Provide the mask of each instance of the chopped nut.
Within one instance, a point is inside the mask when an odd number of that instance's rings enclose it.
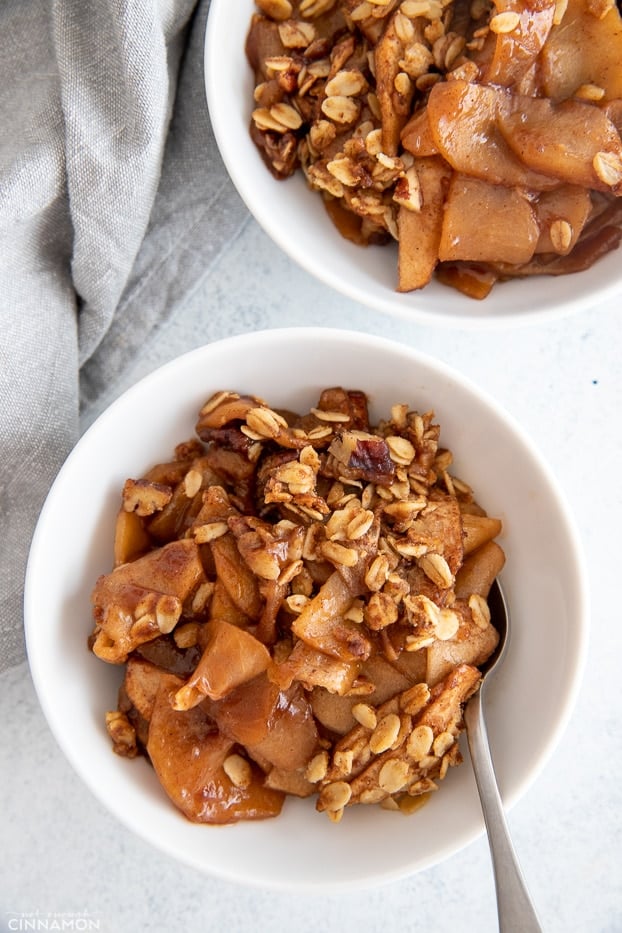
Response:
[[[323,750],[315,755],[308,764],[305,771],[306,778],[312,783],[317,783],[325,778],[328,768],[329,759],[327,751]]]
[[[201,473],[191,468],[184,478],[184,489],[185,495],[189,498],[193,498],[200,491],[203,480]]]
[[[285,602],[291,611],[297,614],[301,612],[304,607],[308,604],[309,600],[308,596],[300,594],[292,594],[286,598]]]
[[[245,788],[250,785],[252,778],[252,771],[249,762],[239,754],[232,754],[227,757],[223,763],[223,769],[231,781],[236,787]]]
[[[388,594],[381,592],[376,592],[371,595],[364,611],[364,619],[368,627],[373,631],[379,631],[396,622],[398,615],[398,608],[394,601]]]
[[[115,753],[123,757],[135,757],[138,751],[137,744],[136,731],[129,721],[126,714],[120,711],[115,710],[106,713],[105,719],[107,731],[113,743],[113,749]]]
[[[578,99],[596,102],[602,100],[605,95],[605,89],[595,84],[582,84],[575,90],[574,97]]]
[[[169,486],[144,480],[137,480],[127,479],[123,488],[123,507],[126,512],[133,512],[142,517],[150,516],[164,508],[171,500],[173,492]]]

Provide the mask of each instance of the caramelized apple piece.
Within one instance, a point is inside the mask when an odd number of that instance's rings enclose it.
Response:
[[[269,667],[270,655],[266,647],[249,633],[238,627],[222,620],[214,619],[205,624],[206,644],[202,656],[193,674],[177,694],[175,702],[177,709],[188,709],[198,704],[206,697],[221,699],[237,686],[251,680]]]
[[[574,248],[591,213],[592,205],[589,189],[572,185],[564,185],[550,192],[543,192],[538,198],[534,205],[540,233],[535,253],[557,253],[565,256]]]
[[[596,105],[582,101],[568,100],[557,103],[541,98],[514,97],[511,107],[500,108],[498,112],[499,129],[509,147],[531,171],[553,176],[566,183],[607,192],[622,193],[622,142],[614,125]]]
[[[329,578],[314,598],[309,601],[292,623],[292,632],[310,646],[324,653],[343,661],[360,661],[368,657],[371,649],[369,641],[357,624],[344,618],[344,613],[352,603],[353,595],[339,573],[335,572]]]
[[[511,149],[499,128],[499,118],[502,113],[509,112],[514,105],[515,95],[501,88],[471,84],[461,80],[436,83],[430,92],[427,107],[432,135],[442,155],[456,171],[484,180],[491,184],[542,190],[557,186],[556,179],[526,167]],[[522,97],[516,109],[522,107]],[[528,102],[532,98],[523,98]]]
[[[398,291],[406,292],[424,287],[430,281],[438,260],[438,253],[443,221],[444,198],[450,175],[450,168],[439,158],[418,158],[414,165],[419,181],[421,196],[421,209],[417,213],[401,206],[398,217],[399,242],[398,259]]]
[[[210,546],[216,569],[217,578],[222,584],[231,600],[239,610],[251,619],[257,620],[261,614],[263,603],[259,590],[257,578],[242,558],[234,537],[230,532],[210,542]]]
[[[281,692],[278,685],[272,682],[264,671],[251,680],[236,687],[220,700],[205,700],[204,708],[215,721],[222,733],[242,745],[256,745],[267,735],[280,700]]]
[[[419,158],[438,155],[439,151],[431,132],[427,108],[423,107],[415,111],[401,132],[401,142],[404,149]]]
[[[452,179],[446,201],[439,250],[439,260],[501,261],[516,263],[528,261],[532,256],[538,239],[539,231],[531,204],[520,190],[491,185],[478,179],[465,176],[455,173]],[[512,224],[507,223],[511,215]]]
[[[283,688],[289,687],[293,681],[298,681],[310,689],[316,686],[325,688],[334,694],[343,695],[349,691],[359,673],[360,663],[354,660],[343,660],[329,655],[299,640],[295,645],[288,658],[280,663],[275,664],[270,676]]]
[[[503,17],[504,28],[495,35],[495,43],[493,55],[489,65],[484,71],[483,78],[484,82],[509,87],[514,85],[521,80],[534,63],[550,34],[556,8],[555,0],[497,0],[491,19],[498,13]],[[513,28],[507,29],[510,24]]]
[[[483,515],[468,514],[462,514],[462,521],[464,538],[463,541],[464,555],[468,555],[481,546],[499,535],[502,529],[502,523],[499,519]]]
[[[122,508],[118,513],[115,525],[114,550],[114,563],[115,567],[133,560],[141,556],[150,549],[151,539],[144,527],[141,517],[135,512],[128,512]]]
[[[485,265],[466,262],[453,262],[449,263],[439,263],[436,270],[436,274],[438,281],[459,291],[471,298],[478,300],[484,299],[491,291],[499,276],[495,271]]]
[[[162,678],[167,676],[165,672],[154,664],[140,658],[130,657],[127,662],[123,687],[127,696],[136,710],[148,722],[151,718],[157,694],[162,682]]]
[[[622,21],[617,7],[613,3],[608,12],[601,18],[590,10],[590,5],[582,0],[568,0],[568,5],[560,25],[553,28],[540,56],[540,77],[543,94],[556,100],[563,100],[571,97],[582,87],[596,86],[604,91],[604,100],[609,101],[622,98]]]
[[[283,794],[264,786],[262,774],[249,761],[241,779],[234,783],[226,772],[234,773],[228,765],[234,745],[233,741],[219,733],[214,723],[200,707],[178,712],[171,705],[183,682],[173,675],[164,675],[154,703],[149,729],[147,751],[159,780],[168,796],[187,818],[196,823],[226,824],[240,820],[262,819],[278,815],[282,809]]]
[[[243,628],[248,628],[253,624],[253,620],[245,614],[233,600],[229,594],[227,589],[221,580],[216,579],[209,603],[208,612],[209,619],[215,619],[225,621],[232,625]]]
[[[316,752],[318,744],[318,733],[312,709],[300,686],[296,684],[287,690],[279,693],[278,700],[270,721],[270,727],[265,736],[256,743],[247,743],[246,747],[251,757],[259,756],[259,759],[285,771],[294,771],[305,766]]]
[[[212,470],[205,456],[191,462],[189,468],[175,487],[170,501],[145,524],[149,533],[157,542],[163,543],[182,536],[185,531],[192,523],[201,508],[202,502],[202,490],[215,483],[223,482],[221,478]]]
[[[501,547],[494,541],[490,541],[468,555],[456,576],[455,593],[458,598],[468,598],[471,594],[475,594],[487,597],[493,581],[505,564],[505,555]]]

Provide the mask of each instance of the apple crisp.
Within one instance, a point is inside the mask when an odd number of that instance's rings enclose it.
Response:
[[[452,453],[440,444],[440,429],[433,414],[395,403],[385,419],[371,425],[366,394],[334,386],[321,392],[316,405],[301,415],[273,408],[260,398],[231,391],[216,392],[199,411],[195,437],[176,446],[171,459],[124,483],[115,529],[113,569],[96,580],[92,595],[94,626],[88,646],[100,660],[125,668],[117,708],[105,715],[114,750],[125,757],[146,756],[169,798],[192,822],[223,823],[276,816],[288,795],[315,798],[317,808],[335,822],[353,805],[375,804],[407,813],[423,802],[461,757],[459,746],[464,704],[480,685],[480,666],[495,649],[498,639],[487,602],[488,591],[506,558],[497,541],[501,520],[487,515],[468,484],[452,472]]]
[[[424,287],[434,277],[476,299],[485,298],[497,280],[543,274],[558,275],[581,271],[618,246],[622,237],[622,77],[622,20],[614,0],[367,0],[258,0],[246,40],[246,52],[255,83],[250,134],[269,169],[280,180],[300,171],[324,202],[329,215],[343,236],[362,245],[398,242],[397,291],[408,292]]]

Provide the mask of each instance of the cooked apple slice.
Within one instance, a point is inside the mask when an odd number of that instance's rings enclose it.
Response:
[[[502,523],[500,519],[483,515],[467,514],[462,514],[462,520],[464,539],[464,554],[466,555],[472,552],[487,542],[499,535],[502,529]]]
[[[622,142],[614,125],[604,112],[592,103],[576,100],[567,100],[557,103],[547,99],[515,96],[510,107],[499,108],[497,118],[499,129],[508,146],[531,171],[558,178],[562,182],[617,194],[622,193]]]
[[[532,66],[546,42],[552,28],[556,7],[555,0],[496,0],[490,27],[495,36],[495,44],[492,58],[483,75],[483,80],[487,83],[500,85],[508,87],[516,85]]]
[[[556,100],[566,99],[574,95],[578,89],[595,85],[604,91],[604,100],[608,101],[622,98],[622,21],[616,5],[612,4],[608,12],[601,18],[590,11],[590,5],[582,0],[569,0],[561,23],[553,28],[541,53],[539,61],[540,77],[544,94]]]
[[[475,594],[487,597],[491,586],[495,578],[504,566],[505,556],[503,549],[494,541],[489,541],[467,556],[460,570],[456,576],[455,593],[458,598],[467,598],[471,595]]]
[[[164,675],[154,703],[148,734],[147,751],[160,782],[168,796],[184,815],[193,822],[223,824],[240,820],[261,819],[278,815],[282,807],[284,794],[264,786],[262,773],[250,762],[232,753],[234,742],[218,732],[214,723],[200,706],[184,711],[176,711],[171,703],[184,682],[173,675]]]
[[[219,700],[241,684],[251,680],[267,669],[270,663],[270,655],[266,647],[247,631],[222,620],[214,619],[205,624],[206,638],[206,645],[200,660],[193,674],[178,692],[175,701],[176,709],[188,709],[198,704],[206,697]]]
[[[269,728],[264,737],[256,743],[246,745],[250,757],[259,756],[259,760],[266,761],[275,767],[287,771],[294,771],[305,766],[310,760],[318,749],[318,733],[312,709],[299,684],[295,684],[286,691],[281,692],[271,718]]]
[[[589,189],[572,185],[564,185],[550,192],[543,192],[536,201],[534,206],[540,231],[540,235],[536,247],[535,253],[557,253],[564,256],[573,249],[591,213],[592,205]]]
[[[451,172],[446,163],[440,158],[431,157],[416,159],[412,170],[416,172],[419,183],[421,205],[420,210],[415,211],[404,206],[400,207],[398,218],[399,243],[398,256],[398,291],[406,292],[424,287],[430,281],[438,260],[438,251],[441,234],[445,193]]]
[[[455,170],[498,185],[543,190],[555,187],[558,183],[554,178],[531,170],[514,153],[501,133],[498,125],[500,114],[511,111],[516,96],[502,88],[471,84],[461,80],[437,82],[430,91],[427,107],[431,132],[439,151]],[[532,98],[520,98],[519,104]]]
[[[345,611],[350,607],[353,597],[352,591],[343,579],[339,572],[335,571],[321,587],[316,596],[308,602],[292,623],[292,632],[309,646],[340,660],[346,662],[363,660],[369,656],[371,648],[370,643],[357,624],[344,618]]]
[[[427,107],[423,107],[415,111],[401,132],[401,142],[404,149],[418,157],[426,157],[437,155],[439,151],[431,132]]]
[[[144,527],[141,517],[135,512],[129,512],[122,508],[118,513],[115,526],[114,549],[114,563],[115,567],[133,560],[147,552],[151,545],[151,539]]]
[[[442,261],[467,260],[478,262],[503,261],[510,263],[527,262],[533,255],[539,234],[539,230],[531,204],[521,190],[492,185],[478,179],[455,173],[452,179],[446,201],[438,256]]]

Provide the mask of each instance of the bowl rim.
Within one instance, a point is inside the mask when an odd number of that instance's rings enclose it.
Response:
[[[503,311],[503,305],[509,303],[496,298],[497,308],[487,313],[490,304],[467,298],[449,287],[435,282],[416,292],[402,293],[387,288],[386,293],[375,295],[361,283],[341,276],[338,269],[313,262],[313,251],[306,251],[273,214],[263,209],[251,176],[243,170],[231,132],[231,108],[222,99],[222,75],[218,69],[218,52],[223,29],[230,31],[230,8],[228,0],[212,0],[206,21],[203,56],[204,92],[212,129],[220,154],[230,178],[250,213],[272,241],[304,271],[336,292],[363,306],[409,323],[440,328],[455,328],[467,331],[501,331],[553,322],[609,302],[622,293],[622,275],[606,281],[594,271],[609,261],[607,268],[617,270],[618,265],[609,254],[582,272],[555,277],[543,275],[498,282],[493,290],[498,296],[500,288],[512,289],[532,283],[524,300],[510,299],[517,306],[510,312]],[[457,306],[447,311],[444,301],[442,312],[428,297],[430,288],[440,288],[448,297],[448,305],[458,299],[465,310],[462,314]],[[555,297],[555,287],[563,289],[563,297]],[[481,316],[475,313],[477,306],[484,308]],[[299,178],[291,178],[290,182],[300,182]],[[250,118],[250,97],[247,111]],[[612,254],[620,253],[621,246]],[[511,295],[506,289],[506,299]],[[573,284],[564,284],[573,279]]]
[[[563,684],[564,702],[536,762],[504,797],[504,806],[508,812],[535,783],[560,741],[574,710],[586,663],[590,624],[587,574],[581,541],[570,509],[553,473],[526,431],[505,408],[468,378],[442,361],[413,347],[367,333],[337,328],[299,326],[272,328],[247,332],[213,341],[175,357],[134,383],[104,410],[82,436],[68,456],[52,485],[40,513],[30,547],[24,589],[24,620],[28,660],[36,693],[48,724],[59,746],[82,782],[115,818],[139,837],[168,855],[206,874],[250,886],[288,891],[318,891],[316,882],[269,881],[238,876],[233,872],[202,864],[200,860],[171,849],[131,815],[113,808],[99,787],[86,762],[75,749],[62,725],[61,711],[54,706],[54,695],[46,675],[44,655],[38,646],[37,585],[37,565],[44,559],[47,515],[54,507],[56,498],[64,494],[63,484],[75,461],[89,443],[90,437],[109,421],[114,421],[127,402],[161,380],[165,381],[180,368],[222,349],[235,349],[239,352],[250,345],[257,351],[257,343],[306,339],[327,340],[376,348],[403,355],[413,362],[419,361],[471,394],[507,425],[536,464],[555,499],[555,505],[574,558],[574,579],[578,600],[575,616],[579,623],[573,628],[572,660]],[[359,890],[364,886],[388,883],[417,873],[439,863],[464,848],[486,831],[482,819],[471,834],[465,832],[456,845],[449,843],[418,863],[360,879],[337,880],[332,884],[322,883],[322,890],[342,891]]]

